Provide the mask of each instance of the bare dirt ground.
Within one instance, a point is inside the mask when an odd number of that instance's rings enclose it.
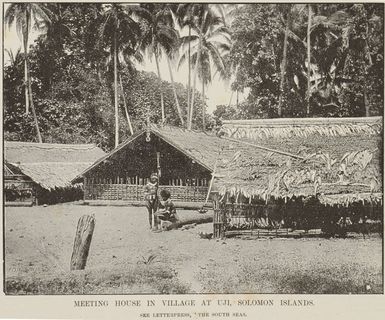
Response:
[[[212,223],[200,224],[189,230],[176,230],[154,233],[149,230],[146,209],[139,207],[95,207],[72,204],[64,204],[45,207],[19,208],[5,208],[5,270],[9,293],[67,293],[80,292],[76,281],[71,283],[72,287],[64,286],[62,282],[71,275],[69,267],[76,227],[79,218],[84,214],[95,214],[96,224],[86,269],[83,275],[81,292],[94,293],[186,293],[201,292],[214,293],[382,293],[382,239],[376,234],[365,240],[358,236],[350,239],[263,239],[253,240],[229,239],[217,241],[199,238],[198,231],[212,232]],[[61,279],[59,288],[52,289],[52,279]],[[194,215],[192,211],[179,211],[180,216]],[[39,288],[24,288],[39,281]],[[99,280],[93,284],[87,283],[87,277]],[[44,284],[45,279],[50,279],[50,284]]]

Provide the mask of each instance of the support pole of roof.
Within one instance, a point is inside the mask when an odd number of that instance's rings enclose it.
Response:
[[[290,153],[283,151],[278,150],[265,147],[252,143],[239,140],[227,137],[220,137],[223,139],[233,142],[239,143],[257,148],[263,150],[279,154],[284,155],[298,159],[305,160],[306,158],[301,156]]]

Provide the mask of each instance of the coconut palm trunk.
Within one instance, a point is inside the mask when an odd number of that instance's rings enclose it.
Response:
[[[188,52],[188,81],[187,100],[187,124],[189,123],[190,115],[190,109],[191,91],[191,41],[190,43],[191,35],[191,25],[189,25],[189,33]]]
[[[126,117],[130,132],[131,135],[133,135],[133,130],[130,118],[128,112],[128,110],[127,105],[123,88],[122,79],[120,74],[119,76],[121,92],[123,100],[125,111]]]
[[[202,130],[205,131],[205,86],[203,78],[202,81]]]
[[[196,80],[198,71],[198,67],[200,59],[201,53],[201,35],[199,41],[199,46],[195,63],[194,70],[193,87],[191,101],[190,111],[189,118],[188,129],[191,130],[192,126],[192,122],[194,107],[195,96],[196,88]]]
[[[117,32],[115,29],[114,34],[114,46],[113,50],[114,62],[114,98],[115,118],[115,149],[119,144],[119,125],[118,104],[118,75],[117,62],[118,58],[117,41]]]
[[[29,112],[30,105],[32,110],[37,137],[38,142],[43,143],[39,127],[36,113],[33,102],[32,90],[30,74],[29,68],[28,53],[28,46],[29,24],[29,20],[30,16],[26,9],[25,14],[26,27],[23,31],[23,44],[24,50],[25,84],[25,92],[26,110],[26,114],[30,113]]]
[[[307,34],[307,65],[308,63],[307,70],[307,95],[306,100],[307,104],[307,108],[306,113],[308,117],[310,114],[310,106],[311,86],[310,75],[311,75],[310,71],[311,55],[311,42],[310,38],[311,24],[311,6],[312,5],[308,4],[308,15]]]
[[[231,106],[232,99],[233,97],[234,91],[231,91],[230,100],[229,98],[228,108],[232,107]]]
[[[199,62],[201,58],[202,42],[202,35],[205,19],[203,19],[199,34],[199,42],[198,46],[197,57],[195,62],[194,71],[193,88],[191,100],[190,113],[189,117],[190,116],[188,125],[188,129],[191,130],[192,126],[193,113],[194,109],[195,94],[196,88],[196,82],[198,71]]]
[[[167,55],[167,61],[170,77],[171,82],[174,95],[177,110],[182,126],[184,126],[184,122],[183,117],[179,103],[174,80],[171,65],[170,59]]]
[[[284,86],[286,77],[287,61],[287,55],[288,39],[290,20],[290,13],[289,11],[286,23],[285,31],[284,35],[283,54],[281,65],[280,70],[281,68],[281,75],[279,93],[278,112],[278,116],[281,117],[282,115],[282,107],[284,91]],[[289,10],[290,12],[290,7]]]
[[[364,90],[363,94],[365,110],[365,115],[366,117],[370,117],[370,109],[368,97],[367,92],[366,80],[364,80]]]
[[[364,62],[364,71],[365,75],[363,78],[363,99],[365,110],[365,115],[366,117],[370,117],[370,104],[368,94],[367,78],[368,70],[368,66],[365,60]],[[368,62],[371,63],[371,60]],[[369,56],[370,58],[370,55]]]
[[[159,63],[159,58],[157,53],[156,52],[154,53],[155,57],[156,64],[158,76],[160,80],[160,84],[161,88],[160,89],[161,105],[162,123],[163,125],[165,121],[165,116],[164,101],[162,85],[162,80],[160,72]]]
[[[28,89],[29,85],[28,70],[28,43],[29,27],[28,29],[29,23],[29,16],[27,10],[25,10],[25,14],[26,26],[23,30],[23,39],[24,59],[24,67],[25,95],[25,113],[28,114],[29,112],[29,98]]]
[[[24,84],[25,94],[25,114],[28,114],[29,112],[29,101],[28,86],[28,82],[29,84],[27,73],[28,75],[28,70],[27,55],[26,48],[24,48],[24,58],[25,56],[24,63],[24,78],[25,86]]]
[[[28,92],[30,103],[31,108],[34,120],[34,122],[36,130],[38,142],[41,143],[43,142],[42,139],[38,123],[38,121],[34,105],[33,101],[32,90],[31,85],[29,68],[28,59],[26,59],[27,63],[27,68],[28,86]]]
[[[370,53],[370,51],[367,39],[369,38],[369,26],[367,21],[366,24],[366,34],[365,45],[366,57],[368,60],[368,65],[365,60],[364,58],[365,72],[365,74],[363,86],[363,95],[365,110],[365,115],[366,117],[370,117],[370,105],[369,98],[367,92],[367,83],[368,67],[369,64],[369,68],[372,64],[372,59]]]

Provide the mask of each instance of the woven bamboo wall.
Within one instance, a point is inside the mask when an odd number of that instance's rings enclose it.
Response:
[[[84,196],[85,200],[117,200],[140,201],[144,199],[143,185],[135,184],[136,185],[128,184],[93,184],[87,183],[84,187]],[[204,202],[209,188],[206,186],[177,186],[161,185],[158,190],[167,189],[171,194],[171,199],[174,201],[189,202]]]

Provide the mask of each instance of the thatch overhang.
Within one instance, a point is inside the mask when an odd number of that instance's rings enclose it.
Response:
[[[5,163],[12,168],[17,168],[18,171],[31,179],[43,188],[47,189],[62,188],[71,186],[71,180],[98,159],[105,154],[100,148],[93,144],[55,144],[24,142],[5,142]]]
[[[283,198],[317,196],[321,202],[331,204],[338,204],[362,201],[382,201],[382,118],[377,118],[339,119],[287,119],[281,119],[245,120],[224,122],[224,126],[221,131],[224,138],[241,143],[243,147],[235,149],[224,148],[219,160],[215,183],[216,190],[223,195],[253,197],[266,199],[270,197]],[[283,151],[287,154],[273,152],[275,150]],[[269,151],[263,148],[269,148],[273,151]],[[261,149],[256,148],[251,146],[257,146]]]
[[[91,166],[86,169],[73,180],[73,182],[79,181],[79,180],[101,164],[120,152],[123,151],[126,146],[132,143],[140,137],[153,134],[161,139],[171,146],[185,155],[212,173],[222,145],[229,143],[214,134],[200,131],[188,130],[182,128],[166,126],[157,126],[153,125],[148,128],[139,131],[127,139],[116,148],[101,158]]]
[[[288,118],[266,119],[240,120],[224,120],[221,131],[225,136],[240,139],[257,140],[272,139],[283,139],[299,137],[302,138],[311,137],[315,135],[326,137],[338,137],[356,135],[381,135],[383,128],[383,117],[357,117],[355,118]]]

